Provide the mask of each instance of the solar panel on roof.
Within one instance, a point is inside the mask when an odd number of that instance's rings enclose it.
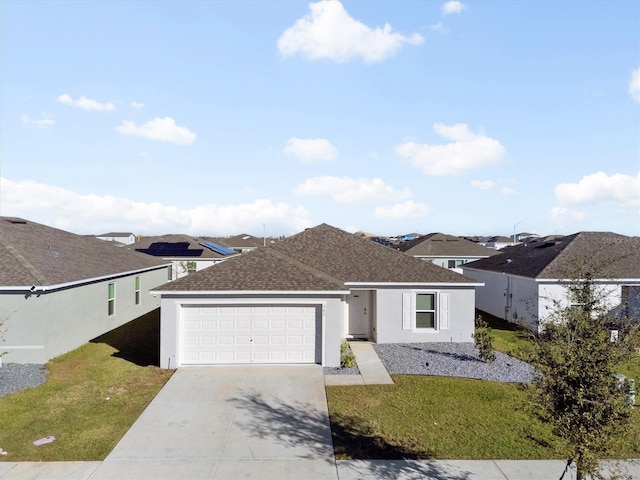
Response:
[[[234,254],[238,253],[234,250],[230,248],[226,247],[223,246],[210,241],[205,241],[207,242],[200,242],[200,246],[201,245],[213,251],[222,255],[228,255]]]

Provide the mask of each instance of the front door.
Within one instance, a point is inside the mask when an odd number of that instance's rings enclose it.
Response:
[[[349,318],[348,335],[353,338],[369,338],[370,334],[371,298],[369,290],[355,290],[350,293],[348,300]]]

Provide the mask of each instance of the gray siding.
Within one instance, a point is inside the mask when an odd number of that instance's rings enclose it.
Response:
[[[167,279],[167,268],[163,267],[156,270],[69,288],[27,295],[23,292],[0,292],[0,318],[4,319],[4,341],[0,345],[0,352],[7,352],[2,358],[3,362],[12,363],[33,363],[42,364],[57,356],[74,349],[93,339],[159,307],[160,299],[149,294],[149,290],[165,283]],[[111,281],[115,283],[115,311],[113,315],[107,315],[108,285]],[[135,304],[135,276],[141,276],[140,304]]]
[[[375,313],[374,338],[377,343],[411,343],[434,342],[473,342],[472,335],[474,331],[475,299],[475,288],[461,288],[377,289],[375,297]],[[435,292],[448,295],[449,311],[449,328],[432,331],[418,331],[403,328],[403,294],[414,294],[416,290]]]

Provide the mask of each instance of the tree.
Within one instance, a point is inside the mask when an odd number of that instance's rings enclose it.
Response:
[[[616,366],[635,355],[635,350],[638,346],[638,329],[618,312],[613,314],[607,301],[609,290],[596,281],[596,277],[589,269],[579,268],[574,280],[564,282],[568,299],[555,301],[556,309],[547,320],[537,342],[534,361],[540,372],[535,383],[537,402],[541,416],[552,425],[554,432],[561,440],[563,452],[568,460],[567,465],[575,462],[578,480],[584,479],[588,475],[598,478],[604,478],[599,468],[599,459],[605,457],[622,434],[634,408],[628,404],[628,383],[621,388],[615,377]],[[619,330],[616,342],[612,341],[611,329]]]
[[[493,337],[491,333],[491,329],[486,321],[480,316],[478,316],[475,323],[475,331],[473,335],[475,345],[478,348],[479,356],[483,361],[488,363],[496,360],[496,357],[493,346]]]

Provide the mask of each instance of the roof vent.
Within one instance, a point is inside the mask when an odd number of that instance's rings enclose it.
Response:
[[[26,224],[27,222],[27,221],[21,218],[13,217],[8,217],[4,220],[6,221],[13,224]]]

